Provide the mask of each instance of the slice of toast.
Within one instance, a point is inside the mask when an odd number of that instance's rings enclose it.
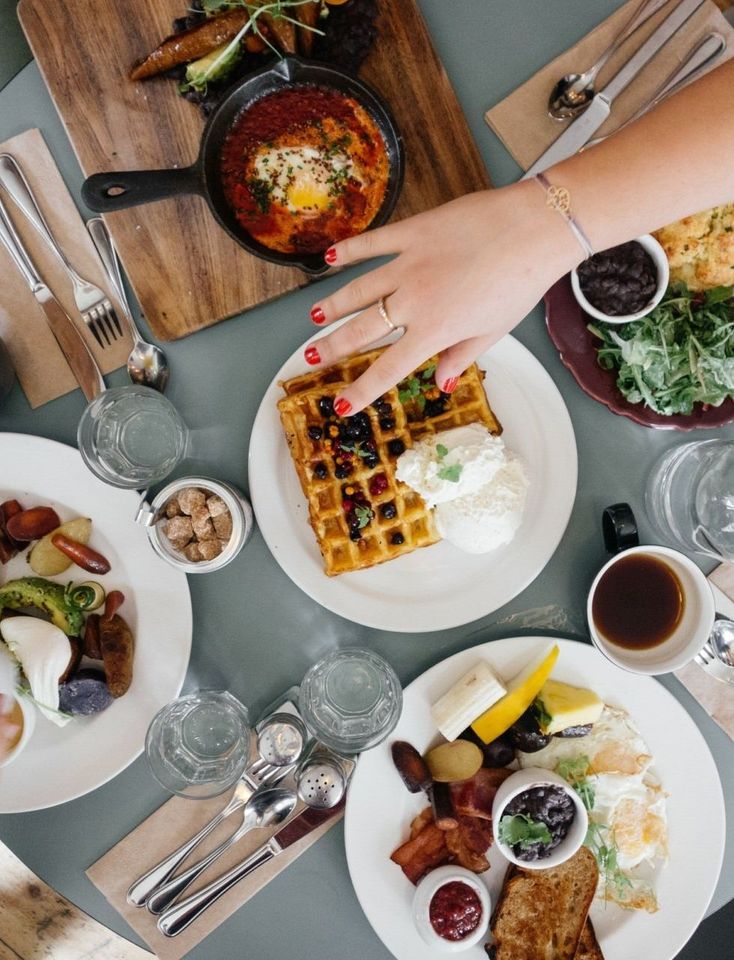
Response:
[[[574,960],[604,960],[604,955],[598,942],[591,920],[587,918],[577,950]]]
[[[582,940],[589,910],[598,883],[598,867],[593,854],[583,846],[573,857],[559,866],[545,870],[530,870],[516,869],[508,871],[501,896],[492,918],[491,928],[495,941],[489,955],[497,960],[578,960],[577,951]],[[591,930],[591,936],[584,938],[584,948],[593,951],[596,940]],[[598,954],[588,953],[583,960],[593,960],[601,955],[599,950]]]

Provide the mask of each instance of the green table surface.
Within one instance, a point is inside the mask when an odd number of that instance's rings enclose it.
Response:
[[[193,652],[185,689],[224,685],[257,711],[300,677],[316,658],[338,642],[365,643],[390,659],[404,684],[441,659],[481,640],[508,635],[507,616],[551,604],[561,607],[580,631],[588,585],[605,558],[599,530],[601,509],[609,503],[627,499],[638,511],[643,542],[652,542],[641,502],[646,474],[659,452],[688,438],[673,432],[648,430],[614,415],[582,393],[561,363],[544,330],[542,311],[538,306],[515,332],[547,369],[563,395],[573,421],[579,453],[579,491],[566,535],[546,569],[521,595],[484,620],[449,631],[419,635],[379,632],[348,622],[324,610],[291,583],[273,559],[258,532],[234,564],[215,574],[189,578],[194,610]],[[200,463],[184,465],[180,472],[203,471],[247,487],[247,454],[251,427],[263,392],[283,360],[314,331],[307,314],[314,293],[304,290],[166,347],[173,368],[169,396],[203,441]],[[512,182],[520,172],[483,120],[483,112],[592,27],[617,4],[602,0],[462,0],[461,4],[421,0],[429,27],[495,185]],[[363,916],[349,881],[341,826],[337,827],[189,955],[198,960],[222,960],[246,955],[262,960],[296,955],[324,960],[384,960],[389,956]],[[86,797],[50,810],[0,817],[0,837],[33,871],[93,916],[124,935],[138,939],[83,874],[85,869],[167,799],[140,758],[111,782]],[[34,63],[15,73],[28,55],[13,21],[11,0],[0,0],[0,84],[9,81],[0,93],[0,141],[31,127],[40,127],[73,194],[78,198],[82,174]],[[0,431],[26,432],[73,444],[84,401],[79,391],[32,412],[18,386],[0,409]],[[672,677],[660,680],[684,705],[700,727],[718,763],[731,820],[734,824],[734,745]],[[729,841],[721,878],[710,909],[711,913],[734,898],[734,849]],[[343,284],[347,276],[321,281],[323,293]],[[700,435],[734,437],[734,427]],[[709,944],[708,958],[731,955]],[[118,370],[108,384],[124,384],[126,375]]]

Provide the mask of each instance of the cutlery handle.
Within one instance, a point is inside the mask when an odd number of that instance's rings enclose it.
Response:
[[[651,17],[669,0],[643,0],[643,2],[633,14],[612,43],[589,72],[596,76],[613,54]]]
[[[0,198],[0,240],[7,250],[22,275],[33,292],[41,285],[42,281],[27,253],[11,220],[7,209]]]
[[[168,909],[159,917],[157,927],[166,937],[175,937],[185,929],[211,905],[241,880],[275,857],[282,849],[275,839],[272,838],[244,861],[179,904]]]
[[[149,898],[146,905],[148,910],[155,915],[159,915],[214,862],[236,842],[250,830],[251,826],[246,828],[239,828],[227,838],[206,856],[179,875],[174,877],[156,890]]]
[[[227,806],[194,836],[153,867],[132,884],[127,893],[127,902],[138,907],[144,906],[155,891],[167,881],[178,867],[200,842],[204,839],[230,814],[239,807],[243,805],[243,801],[235,803],[231,801]]]
[[[22,212],[62,263],[71,277],[80,281],[80,279],[55,240],[29,185],[17,161],[9,154],[0,154],[0,184],[14,201]]]
[[[119,302],[122,306],[125,320],[135,341],[140,343],[142,338],[135,324],[130,306],[127,299],[122,279],[118,257],[110,234],[106,224],[100,216],[88,220],[86,226],[98,254],[101,260],[107,277]]]

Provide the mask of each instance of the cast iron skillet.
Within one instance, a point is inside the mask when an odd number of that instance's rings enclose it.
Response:
[[[87,206],[94,211],[106,213],[182,194],[198,194],[204,197],[217,221],[239,244],[258,257],[274,263],[299,267],[309,274],[318,275],[328,269],[321,254],[287,254],[272,250],[255,241],[239,224],[226,201],[219,176],[220,154],[225,139],[236,117],[254,101],[277,90],[306,83],[333,88],[358,101],[374,119],[385,140],[390,170],[388,184],[383,202],[370,226],[375,228],[388,220],[398,199],[404,175],[403,141],[391,113],[378,95],[354,76],[325,64],[307,61],[291,56],[249,75],[227,93],[209,118],[203,133],[198,159],[191,167],[162,170],[98,173],[91,176],[83,183],[82,196]]]

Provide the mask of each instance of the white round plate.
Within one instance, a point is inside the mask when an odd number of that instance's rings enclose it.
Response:
[[[154,714],[181,691],[189,659],[192,634],[191,604],[186,576],[161,560],[151,548],[144,528],[133,521],[140,494],[107,486],[89,472],[76,449],[44,438],[18,434],[0,433],[0,502],[15,497],[23,506],[48,505],[54,507],[63,521],[84,515],[93,519],[92,545],[107,557],[113,569],[103,577],[95,577],[74,566],[53,579],[63,583],[99,578],[107,590],[120,588],[126,597],[122,612],[132,629],[136,642],[133,679],[129,691],[96,716],[76,718],[61,729],[38,713],[34,733],[24,751],[8,766],[0,770],[0,813],[24,812],[53,806],[89,793],[121,772],[142,752],[147,728]],[[32,574],[23,553],[0,570],[0,582]]]
[[[521,457],[527,468],[529,487],[522,524],[510,545],[485,555],[469,555],[444,541],[365,570],[329,577],[324,572],[321,554],[308,520],[308,507],[287,447],[276,404],[283,394],[279,383],[307,370],[301,347],[283,365],[264,394],[252,431],[249,458],[249,481],[254,510],[265,541],[282,569],[298,586],[321,605],[347,619],[373,628],[401,632],[427,632],[451,628],[483,617],[513,599],[542,571],[554,552],[566,528],[575,497],[577,474],[577,453],[572,424],[560,393],[539,361],[513,337],[507,335],[477,361],[486,372],[485,387],[491,405],[504,429],[503,438],[510,449]]]
[[[361,756],[348,792],[345,823],[345,841],[349,871],[359,901],[376,934],[398,960],[440,960],[446,955],[426,946],[411,921],[411,904],[415,888],[389,858],[393,850],[408,838],[411,819],[426,806],[426,799],[407,792],[393,765],[389,744],[404,738],[422,752],[437,738],[429,706],[482,657],[510,678],[534,656],[555,641],[561,649],[552,677],[595,690],[604,701],[627,710],[654,758],[654,767],[666,792],[670,847],[670,861],[656,872],[655,885],[660,908],[656,914],[622,910],[617,905],[594,903],[590,913],[605,960],[628,960],[640,957],[668,960],[676,956],[703,918],[719,878],[726,836],[723,794],[714,760],[697,726],[676,699],[653,678],[627,674],[603,658],[592,646],[572,641],[538,637],[516,637],[485,643],[456,654],[423,673],[405,690],[402,717],[390,740]],[[482,876],[496,905],[507,863],[494,845],[489,850],[490,869]],[[487,960],[481,943],[461,954],[468,960]]]

